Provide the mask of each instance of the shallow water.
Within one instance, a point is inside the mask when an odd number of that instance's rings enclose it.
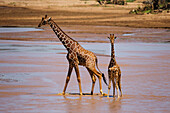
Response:
[[[66,54],[67,52],[64,47],[60,42],[38,41],[24,41],[0,40],[0,112],[61,112],[65,113],[72,112],[106,112],[110,113],[117,112],[130,112],[128,113],[137,112],[170,112],[170,80],[169,76],[170,74],[169,70],[170,62],[170,43],[156,43],[130,42],[116,42],[115,47],[116,59],[121,68],[122,74],[122,82],[123,98],[112,98],[112,87],[110,93],[110,98],[108,98],[99,94],[99,84],[97,78],[93,96],[89,95],[91,88],[91,79],[86,69],[80,66],[80,71],[83,93],[86,95],[80,96],[79,95],[78,85],[75,72],[73,71],[67,90],[67,94],[64,96],[61,95],[65,82],[68,69],[68,62],[66,59]],[[90,34],[84,33],[86,37],[83,37],[83,40],[92,41],[97,41],[94,43],[79,42],[83,47],[93,52],[97,55],[99,68],[104,73],[107,79],[107,69],[110,59],[110,43],[98,43],[99,38],[97,36],[102,37],[106,35],[106,34],[97,35],[93,33]],[[144,33],[149,35],[143,37],[148,37],[151,33],[155,33],[152,37],[158,37],[155,34],[165,32],[168,34],[166,30],[146,29],[134,29],[131,31],[126,30],[126,34],[116,34],[120,36],[124,35],[124,37],[139,37]],[[31,33],[25,32],[31,30],[38,30],[34,28],[28,29],[11,29],[11,33],[24,32],[19,36],[24,37]],[[32,38],[45,37],[48,35],[41,35],[36,33],[28,36]],[[107,94],[107,87],[102,80],[103,92]],[[69,30],[65,27],[65,31],[77,32],[77,29],[73,29]],[[110,27],[102,26],[97,26],[95,27],[106,28],[111,29]],[[100,38],[102,41],[109,40],[106,38]],[[83,34],[81,33],[75,33],[78,36]],[[169,37],[169,35],[164,34],[164,37]],[[5,32],[0,29],[0,33]],[[8,36],[14,37],[13,34]],[[6,31],[10,32],[10,28]]]
[[[159,54],[161,54],[161,52],[163,52],[163,51],[169,51],[170,45],[169,43],[137,43],[136,41],[135,43],[115,43],[115,49],[116,49],[115,52],[117,57],[151,57],[151,56],[155,56],[154,54],[160,55]],[[6,42],[6,41],[1,40],[0,49],[1,52],[25,52],[26,51],[28,53],[29,52],[43,52],[48,53],[48,52],[50,53],[50,52],[53,52],[53,53],[67,53],[67,50],[64,47],[61,42],[34,42],[34,41],[29,41],[28,43],[27,41],[20,41],[20,42],[23,42],[23,43],[19,43],[19,44],[17,42],[19,41],[9,41],[12,42],[12,43],[9,44],[3,43],[3,42]],[[80,44],[82,45],[82,47],[86,48],[87,50],[89,50],[97,54],[100,54],[100,55],[108,55],[109,56],[111,54],[111,46],[110,43],[85,43],[84,42],[82,43],[81,41]],[[147,54],[143,54],[143,52],[147,52]],[[13,43],[17,43],[17,44],[13,44]],[[157,51],[159,51],[158,53]]]
[[[165,29],[138,28],[121,27],[111,26],[97,26],[73,25],[71,26],[61,26],[61,30],[62,28],[64,32],[74,39],[79,42],[100,42],[109,43],[108,37],[110,33],[114,33],[116,37],[118,37],[116,42],[153,42],[169,43],[170,39],[170,34],[169,30]],[[26,28],[12,27],[8,28],[4,27],[0,28],[0,39],[4,40],[19,40],[26,41],[24,40],[31,41],[59,41],[56,37],[55,33],[52,30],[49,26],[44,26],[43,29],[31,28]],[[28,31],[30,32],[25,32]]]
[[[42,31],[42,29],[32,28],[28,28],[22,27],[24,28],[20,27],[0,27],[0,33],[9,33],[13,32],[11,33],[16,32],[22,32],[35,31]]]
[[[0,108],[1,112],[26,112],[24,111],[33,112],[110,112],[108,113],[115,112],[170,112],[170,84],[169,80],[170,50],[170,45],[165,43],[116,43],[115,46],[117,59],[122,71],[122,87],[124,96],[120,99],[116,98],[112,99],[112,90],[110,93],[110,99],[105,96],[96,95],[92,96],[90,95],[78,96],[78,86],[74,71],[66,92],[73,93],[70,95],[62,96],[58,93],[62,92],[68,68],[68,63],[65,57],[66,55],[66,51],[61,43],[57,42],[42,42],[20,41],[11,41],[1,40],[0,43],[0,100],[1,101]],[[92,51],[98,55],[99,65],[102,72],[107,76],[107,66],[109,62],[110,47],[110,43],[79,43],[85,48]],[[90,93],[91,83],[90,77],[87,72],[82,66],[80,70],[82,82],[82,88],[84,93]],[[97,80],[94,93],[99,93],[98,81]],[[103,89],[104,93],[107,93],[107,87],[103,84]]]

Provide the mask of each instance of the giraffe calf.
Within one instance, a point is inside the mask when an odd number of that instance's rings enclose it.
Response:
[[[108,93],[107,97],[109,97],[109,94],[111,86],[111,81],[113,84],[113,97],[115,97],[115,86],[116,86],[118,98],[120,97],[119,94],[119,89],[121,93],[121,97],[122,96],[121,83],[121,71],[119,66],[116,61],[115,56],[114,46],[114,42],[116,38],[115,36],[114,38],[114,34],[110,34],[110,37],[107,37],[110,39],[111,45],[111,58],[110,63],[108,67],[109,84],[108,89]]]

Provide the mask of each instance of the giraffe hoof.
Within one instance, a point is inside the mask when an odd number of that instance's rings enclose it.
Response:
[[[103,91],[101,90],[100,89],[100,94],[103,95]]]
[[[63,92],[62,95],[65,95],[65,92]]]
[[[109,96],[105,93],[101,94],[104,96]]]

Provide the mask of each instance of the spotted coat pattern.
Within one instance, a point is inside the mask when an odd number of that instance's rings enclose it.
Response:
[[[76,41],[71,38],[62,31],[55,22],[51,20],[50,22],[49,20],[49,23],[51,27],[59,39],[63,44],[65,48],[66,48],[68,52],[67,57],[67,59],[72,61],[72,62],[77,64],[80,65],[84,66],[92,70],[93,70],[93,69],[95,66],[96,60],[97,58],[92,52],[85,49]]]

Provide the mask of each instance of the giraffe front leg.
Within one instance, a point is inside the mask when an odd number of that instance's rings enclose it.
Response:
[[[114,77],[112,78],[113,88],[113,97],[115,97],[115,84]]]
[[[116,81],[116,87],[118,98],[120,97],[119,94],[119,82],[118,71],[116,71],[115,80],[116,78],[115,83]]]
[[[109,80],[108,91],[107,98],[109,98],[109,96],[111,85],[112,75],[110,70],[108,68],[108,76]]]
[[[69,80],[70,82],[70,77],[73,69],[73,65],[71,64],[69,64],[69,68],[66,80],[65,86],[62,94],[65,95],[65,93]]]
[[[119,94],[118,83],[116,83],[116,86],[118,98],[120,98]]]
[[[109,77],[109,82],[108,91],[107,98],[109,98],[109,94],[111,86],[111,77]]]
[[[79,85],[79,89],[80,95],[82,95],[81,82],[80,74],[79,71],[78,64],[75,64],[74,66],[77,77],[77,80]]]

